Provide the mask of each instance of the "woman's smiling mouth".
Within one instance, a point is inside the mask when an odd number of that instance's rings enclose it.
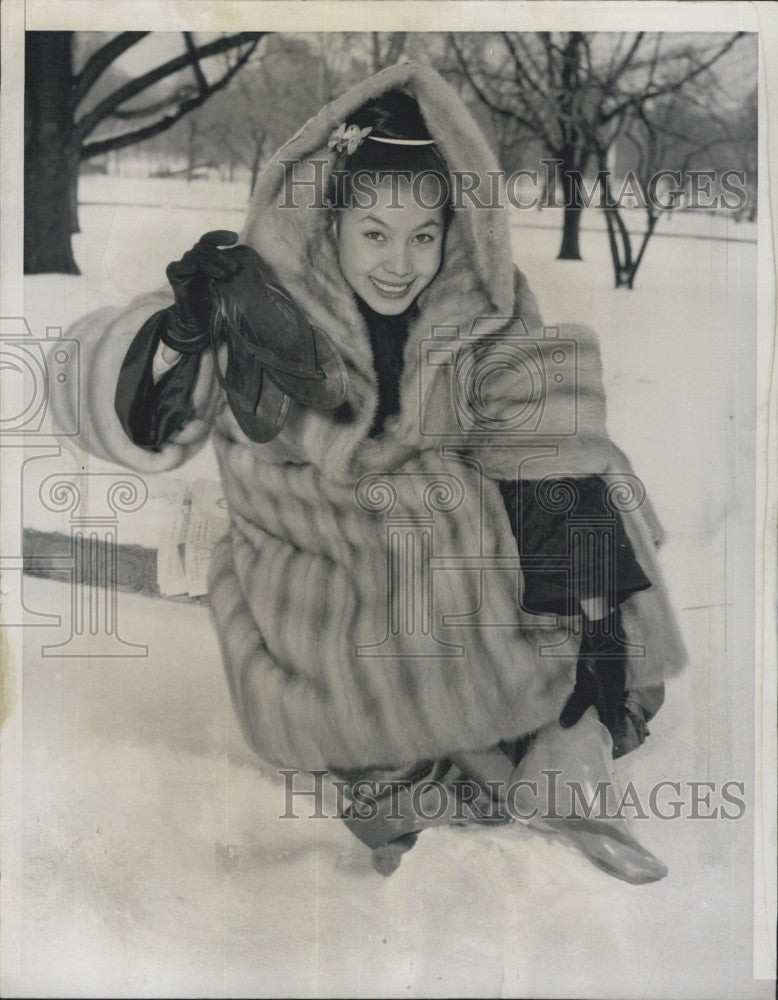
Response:
[[[410,281],[401,284],[384,282],[368,274],[369,279],[380,293],[386,297],[395,298],[402,298],[406,293],[415,280],[415,278]]]

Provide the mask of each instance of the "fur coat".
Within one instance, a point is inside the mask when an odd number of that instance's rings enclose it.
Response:
[[[232,698],[248,741],[261,757],[274,764],[304,768],[392,767],[488,746],[520,736],[556,718],[573,685],[578,641],[566,621],[521,611],[522,579],[513,535],[496,479],[562,477],[619,474],[622,518],[638,559],[655,585],[630,597],[623,606],[624,626],[632,645],[628,672],[632,687],[654,684],[680,671],[686,656],[654,555],[662,532],[626,460],[607,435],[598,343],[593,331],[575,326],[543,331],[533,294],[512,260],[508,216],[503,207],[457,209],[448,229],[441,272],[419,297],[419,315],[410,327],[400,388],[400,411],[375,438],[367,436],[377,404],[377,385],[367,330],[338,264],[325,210],[288,207],[290,169],[299,183],[333,162],[326,144],[331,131],[368,98],[400,85],[415,94],[431,134],[452,170],[497,171],[497,162],[460,99],[433,69],[407,62],[370,77],[318,113],[279,150],[257,181],[242,239],[268,261],[314,325],[326,331],[340,350],[349,373],[350,399],[335,412],[314,411],[293,404],[281,434],[268,444],[253,444],[241,433],[216,382],[210,355],[203,358],[190,422],[156,453],[138,448],[125,436],[112,405],[112,388],[130,341],[149,314],[172,301],[167,292],[139,299],[127,311],[101,310],[75,325],[86,360],[83,447],[143,473],[178,468],[212,433],[230,512],[230,528],[211,556],[210,600]],[[547,502],[566,503],[558,488]]]

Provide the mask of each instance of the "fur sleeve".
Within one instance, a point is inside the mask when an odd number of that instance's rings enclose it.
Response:
[[[641,512],[654,546],[659,549],[667,540],[667,533],[648,494],[644,495],[641,505]],[[612,448],[613,457],[612,468],[608,471],[623,472],[635,476],[633,466],[624,452],[614,444]]]
[[[538,479],[547,476],[590,476],[605,472],[613,451],[606,425],[606,404],[598,339],[593,330],[573,324],[550,328],[537,326],[528,330],[524,317],[496,337],[488,337],[472,345],[458,363],[459,376],[455,383],[457,420],[463,431],[463,450],[474,456],[488,477],[499,480]],[[533,297],[534,316],[539,319]],[[531,308],[526,316],[534,317]]]
[[[524,274],[514,264],[514,305],[513,312],[515,316],[523,319],[529,329],[539,327],[542,321],[536,297],[532,291]]]
[[[203,356],[199,377],[193,391],[194,417],[157,452],[137,447],[125,433],[114,408],[114,399],[118,375],[130,344],[142,325],[153,312],[171,305],[171,296],[161,292],[137,298],[126,310],[104,308],[88,314],[76,322],[67,334],[80,343],[80,379],[70,381],[71,393],[53,394],[51,402],[55,433],[59,427],[78,425],[79,431],[76,442],[80,448],[99,457],[140,472],[165,472],[182,464],[202,446],[208,437],[215,412],[217,397],[212,355]]]

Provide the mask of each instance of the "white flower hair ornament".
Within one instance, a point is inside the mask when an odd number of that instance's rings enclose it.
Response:
[[[353,154],[372,130],[372,126],[361,129],[356,124],[348,125],[344,122],[337,127],[330,135],[328,142],[328,149],[338,152],[346,151],[347,155]]]

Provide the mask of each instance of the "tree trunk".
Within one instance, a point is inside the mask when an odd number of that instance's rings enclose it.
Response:
[[[654,213],[653,209],[650,206],[647,212],[647,227],[642,239],[639,251],[633,263],[627,282],[627,287],[632,291],[636,275],[642,261],[646,248],[658,221],[659,215]]]
[[[582,32],[569,32],[562,54],[561,79],[561,92],[559,102],[559,115],[563,123],[563,140],[560,151],[564,212],[562,241],[557,259],[581,260],[579,239],[582,209],[577,200],[577,190],[573,174],[576,170],[583,174],[588,157],[583,146],[580,132],[576,124],[575,98],[579,85],[584,36]]]
[[[25,40],[26,72],[25,107],[24,224],[24,273],[80,273],[72,253],[71,234],[77,230],[77,192],[79,152],[72,139],[72,116],[69,101],[73,81],[70,32],[27,32]]]
[[[78,214],[78,191],[80,159],[75,152],[73,169],[69,169],[68,178],[68,187],[69,185],[68,198],[69,224],[71,234],[81,232]]]
[[[187,124],[187,157],[186,178],[187,184],[191,183],[196,167],[196,158],[197,150],[196,146],[197,132],[197,125],[195,121],[190,118]]]
[[[253,196],[254,190],[259,173],[259,154],[255,154],[253,158],[250,173],[250,196]]]
[[[255,139],[250,170],[251,175],[250,180],[250,195],[253,195],[254,190],[259,173],[264,145],[265,143],[266,132],[263,132],[260,139]]]
[[[748,222],[755,222],[757,218],[758,206],[758,190],[757,183],[754,183],[751,188],[751,203],[748,218]]]
[[[578,193],[573,174],[578,170],[582,175],[585,164],[585,158],[580,155],[576,156],[576,150],[569,146],[563,148],[560,152],[560,167],[564,209],[562,241],[557,259],[564,260],[582,260],[580,249],[580,227],[583,208],[579,203]]]
[[[581,209],[572,206],[565,202],[562,240],[557,260],[581,260],[579,239],[581,219]]]
[[[614,273],[615,288],[626,285],[631,288],[631,282],[634,278],[635,265],[633,264],[631,236],[620,214],[619,208],[615,203],[611,206],[606,205],[605,209],[609,235]]]

